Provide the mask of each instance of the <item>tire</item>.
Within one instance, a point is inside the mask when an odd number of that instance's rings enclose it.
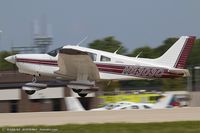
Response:
[[[81,97],[83,97],[87,96],[87,93],[79,93],[77,94]]]
[[[33,90],[25,90],[26,94],[31,95],[35,93],[37,91]]]
[[[81,89],[71,89],[74,91],[72,92],[79,93],[83,90]]]

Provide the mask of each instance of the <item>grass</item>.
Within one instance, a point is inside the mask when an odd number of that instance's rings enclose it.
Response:
[[[96,124],[72,124],[53,126],[34,126],[14,127],[1,127],[0,133],[200,133],[200,121],[186,121],[184,122],[175,122],[155,123],[116,123]]]

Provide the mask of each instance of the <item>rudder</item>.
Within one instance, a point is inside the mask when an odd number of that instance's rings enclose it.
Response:
[[[156,59],[155,58],[156,63],[167,66],[176,68],[183,69],[185,67],[188,56],[192,48],[193,44],[195,40],[195,37],[193,36],[183,36],[179,38],[180,39],[176,41],[162,56]]]
[[[176,68],[184,69],[183,68],[185,67],[187,59],[192,48],[193,44],[195,40],[195,38],[196,37],[192,36],[188,38],[186,42],[186,43],[182,49],[181,54],[180,52],[179,57],[176,62],[174,66]]]

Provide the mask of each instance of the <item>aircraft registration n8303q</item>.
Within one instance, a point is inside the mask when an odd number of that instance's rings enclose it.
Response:
[[[35,93],[37,90],[44,89],[47,85],[36,82],[36,76],[43,76],[58,77],[62,79],[67,80],[66,86],[71,89],[82,97],[86,96],[90,92],[97,90],[95,83],[96,81],[107,80],[131,80],[146,79],[169,78],[173,78],[184,77],[189,76],[189,71],[185,69],[186,61],[191,50],[195,40],[195,36],[181,36],[161,57],[154,59],[143,58],[135,57],[130,57],[126,56],[94,49],[77,46],[70,45],[64,46],[45,54],[17,54],[4,58],[9,62],[16,64],[20,73],[24,73],[32,75],[34,80],[30,83],[25,84],[22,88],[30,95]]]

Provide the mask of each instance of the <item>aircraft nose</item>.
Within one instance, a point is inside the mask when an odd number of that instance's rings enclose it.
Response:
[[[5,58],[5,60],[11,63],[15,64],[16,63],[16,59],[15,55],[11,55],[13,56],[9,56]]]

